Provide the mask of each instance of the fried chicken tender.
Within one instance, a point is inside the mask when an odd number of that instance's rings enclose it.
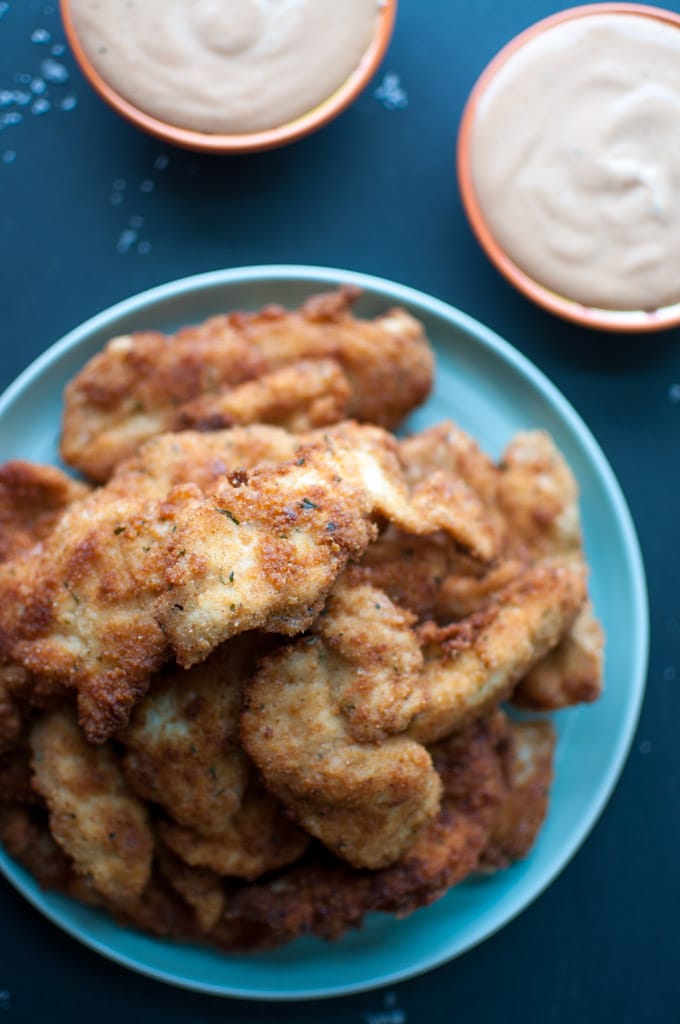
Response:
[[[294,458],[301,444],[315,440],[314,436],[308,437],[292,434],[277,427],[256,424],[206,433],[194,431],[160,434],[143,444],[136,455],[118,465],[106,487],[107,493],[122,497],[163,498],[172,487],[179,484],[194,483],[203,491],[211,491],[220,479],[238,470],[249,470],[276,465]]]
[[[416,715],[408,730],[410,736],[422,743],[429,744],[449,735],[506,698],[516,684],[541,658],[558,644],[575,619],[586,599],[585,568],[576,560],[546,560],[528,569],[490,604],[469,619],[442,628],[427,624],[421,628],[425,660],[420,682],[426,701],[424,709]]]
[[[316,626],[322,637],[306,637],[265,658],[246,689],[241,731],[244,747],[261,771],[268,788],[277,795],[306,830],[355,867],[379,868],[394,862],[412,843],[419,832],[437,813],[441,787],[426,749],[403,736],[384,736],[387,731],[402,729],[419,706],[411,697],[422,659],[407,617],[383,594],[367,586],[341,588]]]
[[[484,870],[495,870],[527,856],[535,841],[547,813],[550,787],[553,777],[553,759],[556,737],[551,723],[547,721],[510,722],[512,741],[508,765],[509,788],[506,796],[494,816],[489,842],[482,855],[481,866]]]
[[[166,658],[167,642],[155,617],[156,601],[172,599],[167,590],[167,554],[177,503],[162,506],[119,498],[99,490],[66,510],[47,539],[39,546],[0,568],[0,656],[47,681],[77,688],[82,720],[89,721],[88,738],[103,740],[126,721],[131,706],[145,692],[150,676]]]
[[[133,454],[138,445],[149,437],[171,429],[187,404],[190,419],[194,401],[205,395],[227,395],[231,389],[299,361],[335,360],[349,382],[350,396],[344,415],[392,428],[428,396],[432,381],[433,357],[420,323],[402,309],[391,310],[373,320],[359,320],[348,309],[360,292],[348,286],[330,294],[312,296],[294,313],[272,305],[255,314],[238,313],[215,317],[197,326],[185,327],[172,336],[149,331],[113,339],[66,387],[61,448],[63,459],[97,482],[106,480],[117,463]]]
[[[582,545],[577,483],[569,467],[549,435],[543,431],[518,433],[506,448],[502,457],[498,491],[498,501],[507,525],[508,542],[520,558],[529,556],[535,559],[556,554],[580,553]]]
[[[280,802],[259,783],[255,777],[251,777],[250,784],[236,812],[222,826],[220,833],[202,834],[195,829],[185,828],[170,821],[160,821],[157,826],[158,833],[165,844],[189,866],[209,869],[221,876],[248,879],[254,879],[268,872],[294,862],[303,854],[309,842],[309,836],[285,817]]]
[[[217,925],[225,910],[226,900],[226,889],[223,879],[210,869],[191,867],[169,850],[163,843],[159,842],[156,846],[155,863],[161,875],[194,913],[200,931],[208,931]]]
[[[57,891],[87,905],[100,906],[104,901],[87,879],[74,871],[72,861],[55,841],[48,826],[46,813],[43,808],[9,803],[0,803],[0,840],[8,854],[25,867],[44,889]]]
[[[445,421],[400,441],[400,456],[405,466],[407,478],[412,485],[419,484],[438,470],[462,479],[478,497],[489,511],[493,512],[498,499],[499,471],[495,464],[482,450],[472,437],[451,421]],[[501,525],[497,518],[496,525]]]
[[[305,360],[287,365],[221,394],[203,394],[193,401],[182,406],[171,425],[172,430],[195,429],[209,431],[235,425],[256,423],[277,425],[294,432],[300,432],[340,422],[348,417],[351,395],[350,383],[338,363],[331,359]]]
[[[334,702],[343,715],[352,738],[360,742],[379,742],[391,734],[403,731],[424,702],[417,688],[417,681],[424,662],[416,634],[412,628],[414,617],[398,608],[378,588],[353,580],[352,572],[343,574],[333,587],[322,614],[312,628],[325,644],[323,656],[331,682]]]
[[[27,551],[46,538],[65,509],[72,503],[82,498],[89,492],[89,488],[73,479],[54,467],[34,464],[19,459],[0,465],[0,563],[9,561]],[[0,753],[11,749],[18,743],[22,728],[23,713],[26,706],[44,706],[48,688],[36,682],[27,670],[0,656]]]
[[[417,535],[445,530],[463,546],[471,545],[482,556],[494,550],[481,512],[477,521],[465,495],[466,515],[462,517],[460,504],[453,501],[448,487],[434,495],[417,489],[409,494],[396,455],[394,439],[379,428],[347,423],[328,432],[323,439],[300,447],[294,462],[254,471],[251,475],[220,483],[207,501],[194,505],[173,542],[168,576],[173,596],[156,615],[181,665],[188,667],[207,656],[210,650],[232,634],[257,627],[291,636],[306,629],[319,613],[331,585],[350,557],[358,558],[376,534],[374,521],[381,517]]]
[[[90,881],[95,890],[116,903],[139,895],[148,881],[151,868],[153,841],[145,807],[128,789],[113,751],[107,746],[94,747],[86,742],[70,709],[63,709],[46,714],[34,723],[28,736],[32,754],[33,785],[46,802],[49,812],[50,831],[55,839],[73,861],[75,871]]]
[[[508,524],[508,533],[518,552],[528,552],[530,557],[539,558],[545,555],[569,555],[584,560],[578,500],[578,485],[569,467],[547,433],[535,431],[516,435],[503,455],[499,500]],[[555,710],[585,701],[593,701],[601,694],[603,683],[603,656],[604,634],[589,602],[583,609],[557,649],[532,669],[527,678],[521,681],[512,698],[518,705],[539,710]]]
[[[224,935],[218,928],[211,937],[228,949],[241,949],[244,934],[253,946],[287,942],[308,932],[329,940],[338,939],[349,927],[358,927],[367,912],[382,911],[404,916],[434,901],[476,869],[479,857],[489,841],[492,824],[508,791],[504,767],[509,733],[505,716],[495,713],[432,748],[432,758],[442,785],[441,807],[436,817],[423,829],[413,845],[393,865],[371,872],[355,870],[328,855],[318,851],[300,864],[274,875],[271,879],[238,888],[228,902],[224,920],[233,924],[250,922],[252,931]]]
[[[139,797],[161,805],[177,823],[207,835],[220,835],[241,803],[250,771],[238,734],[243,682],[258,640],[251,634],[235,638],[220,647],[204,662],[187,671],[173,667],[165,670],[151,682],[149,692],[134,709],[128,727],[116,734],[116,740],[124,744],[123,770],[127,783]]]
[[[379,428],[346,424],[302,449],[293,461],[221,479],[207,495],[194,484],[176,485],[163,500],[133,495],[127,499],[104,486],[65,511],[41,547],[0,567],[0,655],[23,668],[78,689],[80,720],[90,741],[101,741],[126,724],[131,709],[147,689],[150,676],[174,653],[183,668],[198,663],[227,638],[254,628],[291,635],[304,630],[316,617],[334,580],[351,557],[359,557],[376,533],[375,520],[382,516],[421,534],[446,529],[466,542],[470,534],[469,524],[461,532],[458,514],[445,503],[422,509],[403,481],[392,438]]]
[[[522,679],[513,692],[513,703],[524,708],[539,711],[550,711],[577,704],[593,702],[599,697],[602,690],[604,633],[600,624],[593,614],[592,606],[589,601],[579,614],[565,638],[552,652],[538,662]]]
[[[48,535],[62,511],[73,502],[82,498],[89,492],[89,488],[52,466],[39,465],[20,460],[15,460],[0,465],[0,562],[6,561],[29,549]]]

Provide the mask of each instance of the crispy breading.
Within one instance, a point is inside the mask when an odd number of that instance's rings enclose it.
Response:
[[[109,745],[94,747],[86,742],[71,711],[64,709],[45,714],[32,725],[28,736],[32,757],[33,785],[46,802],[49,812],[50,831],[55,839],[73,861],[76,872],[84,876],[99,893],[115,902],[139,895],[148,881],[151,865],[153,842],[145,807],[126,786],[119,763]]]
[[[242,689],[256,645],[262,641],[250,633],[222,644],[205,662],[187,671],[174,667],[166,669],[153,679],[148,693],[134,709],[128,726],[114,737],[126,747],[122,768],[127,782],[137,795],[162,806],[177,823],[207,835],[220,835],[241,802],[250,771],[239,741],[239,723]]]
[[[556,741],[554,729],[549,721],[510,722],[512,741],[509,760],[509,789],[494,817],[489,841],[482,854],[481,865],[484,870],[501,868],[516,860],[526,857],[533,845],[547,813],[550,787],[553,776],[553,757]]]
[[[168,578],[173,598],[157,609],[157,618],[180,663],[187,667],[206,657],[214,646],[234,633],[257,627],[291,636],[305,629],[318,615],[332,583],[350,557],[358,558],[375,535],[374,520],[382,517],[417,535],[445,530],[458,542],[486,554],[489,541],[482,516],[476,521],[472,507],[464,521],[447,488],[443,494],[410,493],[397,460],[394,439],[379,428],[348,423],[332,429],[321,438],[299,448],[295,460],[277,467],[264,468],[220,482],[206,501],[191,508],[171,544]]]
[[[459,558],[458,548],[444,532],[424,537],[418,537],[400,530],[393,526],[388,526],[375,542],[368,546],[358,565],[351,565],[347,571],[353,579],[365,581],[385,592],[395,604],[410,611],[419,619],[432,617],[441,584]]]
[[[62,511],[73,502],[85,496],[90,489],[53,466],[35,464],[21,460],[14,460],[0,465],[0,562],[6,561],[28,549],[48,535]]]
[[[482,450],[472,437],[451,421],[445,421],[406,438],[400,442],[400,456],[406,468],[407,477],[412,485],[422,482],[438,470],[462,479],[490,512],[494,511],[498,496],[499,471],[491,459]]]
[[[171,887],[193,911],[200,931],[208,931],[215,927],[224,913],[226,901],[226,889],[223,879],[210,869],[189,866],[160,841],[156,844],[155,863],[159,872]]]
[[[432,743],[454,732],[507,697],[516,683],[537,661],[558,644],[574,620],[586,598],[585,570],[579,561],[546,560],[531,567],[499,594],[496,600],[471,618],[447,627],[425,626],[420,629],[425,648],[425,665],[419,681],[427,700],[425,708],[415,718],[408,730],[410,736],[423,743]]]
[[[66,508],[74,502],[86,496],[90,489],[54,467],[34,464],[19,459],[0,465],[0,562],[10,561],[33,547],[47,537]],[[49,687],[33,678],[27,670],[0,655],[0,753],[12,749],[19,741],[24,713],[27,706],[45,706]]]
[[[103,740],[126,723],[131,707],[145,693],[149,678],[173,652],[185,668],[205,658],[221,641],[255,627],[291,635],[306,628],[316,617],[333,582],[350,557],[358,557],[375,535],[374,519],[390,516],[420,533],[447,527],[457,533],[458,523],[445,505],[433,505],[421,514],[411,500],[394,452],[394,441],[381,429],[347,424],[302,450],[294,461],[222,479],[208,496],[191,484],[177,485],[163,501],[133,496],[127,499],[103,487],[64,513],[43,546],[0,568],[0,654],[38,674],[78,689],[80,719],[90,740]]]
[[[294,313],[274,306],[253,314],[237,313],[213,318],[197,326],[186,327],[171,336],[149,331],[115,338],[66,387],[61,448],[63,459],[99,483],[107,479],[116,464],[133,453],[142,440],[170,429],[183,406],[206,394],[223,392],[300,360],[332,359],[338,363],[349,382],[351,394],[347,415],[392,428],[428,396],[432,381],[433,357],[420,323],[402,309],[393,309],[372,320],[358,320],[348,311],[359,290],[346,287],[330,294],[312,296]]]
[[[220,479],[237,471],[275,465],[292,459],[305,438],[277,427],[258,424],[205,433],[196,430],[162,434],[152,438],[140,447],[136,455],[118,465],[107,485],[107,493],[129,498],[135,496],[150,498],[162,497],[176,484],[195,483],[203,492],[211,490]]]
[[[272,794],[266,791],[256,778],[252,778],[237,811],[222,825],[222,832],[205,835],[193,829],[186,828],[169,821],[158,821],[157,829],[161,839],[174,853],[190,866],[207,868],[221,876],[254,879],[268,872],[294,862],[304,853],[309,841],[309,836],[285,817],[281,805]]]
[[[557,648],[540,661],[523,677],[513,693],[512,700],[516,705],[533,710],[555,710],[581,703],[595,701],[601,694],[603,682],[603,662],[604,632],[598,620],[594,617],[592,606],[589,601],[577,617],[567,635]]]
[[[580,552],[582,543],[577,483],[569,467],[550,436],[544,430],[516,434],[502,455],[498,492],[498,501],[507,525],[507,543],[513,553],[522,558],[528,554],[533,558]]]
[[[177,504],[164,507],[109,495],[99,490],[67,510],[43,544],[0,568],[0,652],[7,661],[17,663],[38,677],[77,688],[82,719],[90,722],[89,737],[103,739],[126,721],[131,705],[145,692],[150,676],[166,658],[167,642],[155,618],[155,601],[168,598],[166,573],[170,540]]]
[[[334,704],[344,717],[351,736],[359,742],[378,742],[404,729],[424,702],[417,688],[417,682],[423,663],[419,642],[413,628],[414,617],[395,606],[381,590],[343,574],[333,587],[322,613],[312,629],[324,643],[323,657],[331,684]]]
[[[206,393],[182,406],[171,425],[172,430],[196,429],[203,431],[210,431],[240,424],[274,424],[295,432],[299,432],[336,423],[347,418],[350,405],[351,391],[349,381],[337,362],[331,359],[297,361],[222,393]]]
[[[526,563],[515,558],[504,558],[490,567],[477,567],[459,562],[459,571],[454,571],[443,580],[435,595],[433,616],[441,625],[455,622],[473,615],[481,610],[495,599],[499,593],[519,577],[527,567]]]
[[[390,736],[376,743],[375,712],[383,704],[394,728],[402,728],[417,706],[408,699],[420,661],[417,646],[408,641],[409,627],[384,594],[365,625],[358,614],[353,622],[347,608],[335,608],[335,623],[344,623],[346,633],[332,644],[313,636],[297,641],[264,659],[247,687],[240,731],[245,748],[262,773],[268,788],[277,795],[303,827],[354,867],[378,868],[394,862],[413,842],[418,833],[437,812],[441,786],[425,748],[402,736]],[[377,635],[375,645],[366,641],[365,626],[387,637],[407,633],[401,644],[400,662],[392,664]],[[408,702],[406,716],[395,703],[388,684],[397,683],[397,693]],[[352,727],[362,736],[374,736],[373,742],[356,739]],[[375,661],[375,695],[372,691],[371,667]],[[359,666],[362,671],[354,684],[353,673]],[[325,631],[322,617],[318,627]]]
[[[432,757],[443,787],[440,812],[394,865],[375,871],[358,871],[319,851],[300,864],[274,875],[271,879],[238,888],[228,902],[224,919],[235,929],[229,934],[216,929],[215,938],[224,948],[235,949],[286,942],[310,932],[325,939],[335,940],[350,927],[358,927],[366,913],[378,910],[403,916],[434,901],[476,869],[480,854],[488,842],[492,822],[508,789],[503,770],[508,729],[504,715],[493,715],[432,748]],[[244,941],[235,926],[250,923],[252,931],[243,930]]]
[[[569,466],[547,433],[535,431],[516,435],[508,446],[503,456],[499,500],[508,524],[509,542],[517,552],[534,558],[549,555],[570,555],[584,559],[578,499],[578,484]],[[603,632],[589,602],[577,618],[559,646],[533,668],[527,679],[520,682],[513,699],[518,705],[539,710],[551,710],[597,699],[603,688]]]
[[[71,860],[54,839],[48,826],[47,816],[43,808],[10,803],[0,803],[0,840],[8,854],[24,866],[44,889],[59,891],[83,903],[98,906],[102,904],[102,899],[87,879],[76,873]]]

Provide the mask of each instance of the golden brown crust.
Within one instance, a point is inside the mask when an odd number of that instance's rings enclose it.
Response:
[[[600,624],[593,614],[592,605],[588,602],[575,620],[571,628],[558,647],[536,664],[519,683],[513,692],[512,701],[518,706],[532,710],[548,711],[597,700],[603,689],[603,658],[604,634]]]
[[[357,320],[348,310],[359,292],[346,287],[328,295],[312,296],[298,311],[288,312],[280,307],[266,307],[258,313],[218,316],[168,337],[157,332],[142,332],[112,340],[66,387],[61,449],[64,460],[98,482],[106,480],[117,463],[133,454],[139,444],[155,434],[171,429],[182,407],[209,393],[227,393],[230,389],[301,360],[335,360],[349,383],[350,399],[346,412],[349,416],[391,428],[428,396],[432,381],[433,357],[420,323],[403,310],[391,310],[373,320]]]
[[[148,881],[151,865],[153,842],[145,807],[126,787],[120,766],[112,749],[107,746],[94,747],[86,742],[72,713],[66,709],[47,713],[34,723],[29,734],[34,787],[47,803],[51,833],[73,862],[75,870],[106,898],[118,902],[138,896]]]
[[[148,693],[134,709],[128,726],[116,735],[116,740],[124,745],[123,770],[127,782],[138,796],[161,806],[179,824],[207,835],[220,834],[241,802],[251,770],[239,742],[239,722],[243,684],[253,666],[256,647],[267,649],[261,638],[248,634],[223,644],[207,660],[188,671],[175,667],[167,669],[152,680]]]
[[[173,430],[197,429],[203,431],[217,430],[239,424],[273,424],[294,432],[301,432],[336,423],[347,418],[351,395],[349,381],[336,361],[327,359],[297,361],[223,393],[204,394],[182,406],[171,424]]]
[[[483,714],[509,696],[518,680],[549,651],[557,645],[568,630],[586,599],[586,579],[581,562],[546,560],[529,568],[502,592],[495,602],[470,619],[439,630],[430,628],[421,632],[425,643],[425,664],[420,683],[426,698],[425,706],[409,727],[409,735],[421,742],[430,743],[449,735],[474,718]]]
[[[547,813],[550,787],[553,777],[553,760],[556,738],[552,724],[546,721],[510,722],[512,740],[508,761],[508,792],[494,816],[490,837],[481,859],[481,867],[486,870],[501,868],[516,860],[526,857],[533,845]]]
[[[471,725],[466,732],[433,748],[432,756],[444,788],[440,813],[396,864],[378,871],[357,871],[318,851],[308,861],[281,872],[268,881],[239,888],[232,895],[224,917],[234,925],[248,921],[265,945],[287,942],[303,934],[311,933],[329,940],[336,939],[350,927],[359,927],[366,913],[378,910],[403,916],[434,901],[476,869],[479,856],[487,843],[493,818],[507,790],[503,769],[507,727],[501,715]]]
[[[298,860],[308,845],[309,836],[285,817],[280,803],[272,794],[264,789],[257,779],[252,779],[237,811],[223,823],[221,831],[205,835],[167,821],[160,821],[157,826],[160,837],[189,866],[208,868],[223,877],[253,879]]]
[[[14,460],[0,465],[0,562],[4,562],[31,548],[34,544],[47,536],[64,509],[73,502],[84,497],[89,491],[88,487],[65,474],[55,467],[38,465],[21,460]]]
[[[390,736],[380,742],[362,742],[354,738],[350,725],[356,707],[371,697],[369,673],[354,690],[349,713],[343,709],[348,696],[344,661],[320,640],[310,636],[287,646],[263,660],[247,688],[240,730],[244,746],[262,773],[267,787],[278,796],[298,822],[330,849],[356,867],[379,868],[396,860],[438,810],[440,785],[426,749],[403,736]],[[336,673],[341,677],[336,691]]]

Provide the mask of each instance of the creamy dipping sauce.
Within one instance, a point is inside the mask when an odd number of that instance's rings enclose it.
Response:
[[[628,14],[594,14],[561,23],[538,34],[508,58],[479,99],[471,127],[470,167],[475,195],[490,232],[513,262],[536,282],[563,296],[586,305],[612,310],[653,310],[680,301],[680,29],[651,17]]]
[[[244,134],[281,126],[312,110],[336,91],[355,70],[369,46],[377,26],[379,0],[70,0],[70,12],[75,31],[90,62],[113,89],[144,112],[173,125],[209,133]]]

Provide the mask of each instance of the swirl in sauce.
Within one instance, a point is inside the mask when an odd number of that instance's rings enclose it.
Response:
[[[653,310],[680,301],[680,29],[667,22],[637,14],[593,14],[560,23],[533,37],[506,60],[479,99],[472,124],[470,157],[473,185],[479,206],[492,235],[517,266],[542,286],[585,305],[614,310]]]
[[[96,70],[119,94],[141,110],[169,124],[210,133],[242,134],[282,126],[309,112],[334,93],[358,66],[375,33],[379,3],[373,0],[150,0],[70,0],[71,18],[82,47]]]

